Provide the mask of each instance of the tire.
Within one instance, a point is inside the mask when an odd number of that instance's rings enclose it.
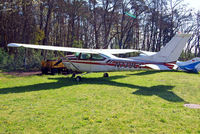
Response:
[[[81,76],[78,76],[74,79],[78,82],[82,81],[81,80]]]
[[[104,73],[103,77],[109,77],[108,73]]]

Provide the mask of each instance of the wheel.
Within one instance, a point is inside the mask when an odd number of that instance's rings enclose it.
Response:
[[[80,82],[81,80],[81,76],[78,76],[75,78],[77,82]]]
[[[72,78],[74,78],[76,75],[74,72],[71,77]]]
[[[103,77],[109,77],[108,73],[104,73]]]

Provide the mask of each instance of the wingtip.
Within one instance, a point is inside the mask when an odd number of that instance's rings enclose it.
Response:
[[[6,46],[11,47],[21,47],[21,45],[16,43],[10,43]]]

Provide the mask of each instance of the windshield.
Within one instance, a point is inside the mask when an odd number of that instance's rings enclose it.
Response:
[[[91,58],[91,54],[87,53],[81,53],[80,59],[83,60],[87,60]]]

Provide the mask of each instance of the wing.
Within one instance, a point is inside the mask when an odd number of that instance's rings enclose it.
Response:
[[[49,50],[60,51],[73,52],[88,53],[98,54],[98,52],[97,52],[92,49],[85,49],[79,48],[65,47],[51,46],[41,45],[25,44],[15,43],[11,43],[7,45],[9,46],[7,47],[22,47],[29,48],[38,49]]]
[[[136,52],[137,53],[141,53],[147,56],[153,55],[157,53],[158,52],[152,52],[139,50],[131,49],[96,49],[94,50],[100,53],[104,53],[117,54],[122,54]]]
[[[136,52],[140,52],[140,50],[128,49],[96,49],[94,50],[100,53],[104,53],[117,54],[122,54]]]
[[[118,54],[122,54],[135,52],[142,53],[146,53],[145,51],[130,49],[87,49],[79,48],[65,47],[51,46],[41,45],[27,44],[15,43],[12,43],[8,44],[8,47],[23,47],[28,48],[39,49],[48,50],[61,51],[72,52],[89,53],[97,54],[101,53]]]

